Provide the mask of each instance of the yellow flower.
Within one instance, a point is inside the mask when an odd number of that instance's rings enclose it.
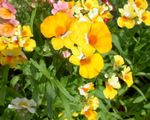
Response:
[[[81,112],[81,114],[85,116],[87,119],[88,120],[97,120],[97,112],[93,110],[89,109],[85,110],[87,109],[83,109]]]
[[[84,56],[84,54],[83,53],[78,51],[77,49],[75,53],[74,51],[74,53],[69,59],[70,62],[76,65],[79,65],[79,73],[82,77],[87,78],[89,79],[97,76],[103,67],[104,65],[103,59],[101,55],[97,53],[93,54],[90,56]]]
[[[99,107],[99,101],[97,97],[91,96],[92,97],[88,98],[87,102],[87,106],[90,108],[88,109],[95,110]]]
[[[132,73],[129,66],[127,67],[128,66],[124,66],[123,71],[121,71],[122,75],[122,80],[126,83],[128,87],[131,87],[132,83],[133,85],[133,80]]]
[[[29,26],[28,25],[24,25],[23,28],[22,33],[22,37],[33,37],[33,33],[32,35],[31,30]]]
[[[122,66],[124,63],[124,59],[121,57],[123,56],[117,55],[114,56],[114,61],[116,66]]]
[[[142,9],[146,9],[148,6],[148,4],[146,0],[135,0],[135,3],[138,8]]]
[[[129,29],[133,28],[135,25],[135,20],[134,20],[136,16],[137,18],[137,15],[133,6],[133,0],[132,2],[130,1],[129,0],[128,4],[124,5],[124,8],[123,9],[119,9],[120,14],[121,12],[121,17],[118,18],[117,22],[120,28],[121,27],[122,28],[123,27],[127,27]]]
[[[125,17],[119,17],[117,21],[117,25],[118,23],[119,27],[124,28],[122,27],[127,27],[129,29],[133,28],[135,25],[135,20],[134,19],[130,19]]]
[[[23,45],[23,49],[24,47],[25,51],[32,52],[35,47],[36,47],[36,43],[35,40],[31,39],[27,39]]]
[[[107,83],[106,82],[106,87],[103,91],[104,96],[108,99],[112,100],[117,94],[117,90],[115,90],[112,86]]]
[[[62,35],[66,33],[70,26],[72,20],[66,13],[58,12],[57,14],[46,17],[42,23],[40,27],[41,31],[41,32],[46,38],[50,38],[54,36],[56,37],[60,37]]]
[[[84,4],[83,2],[84,6],[88,9],[90,9],[94,8],[99,7],[99,4],[97,0],[86,0]]]
[[[142,21],[148,26],[150,26],[150,12],[149,11],[145,11],[142,15]]]
[[[9,39],[5,37],[0,37],[0,51],[4,50],[7,46],[7,42]]]

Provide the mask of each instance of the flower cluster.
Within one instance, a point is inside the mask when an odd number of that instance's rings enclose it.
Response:
[[[98,98],[94,96],[90,96],[87,100],[84,107],[81,111],[81,115],[84,115],[87,119],[88,120],[97,120],[98,119],[98,115],[96,111],[96,110],[99,106],[99,99]]]
[[[119,26],[119,27],[123,28],[121,27],[127,27],[129,29],[133,28],[136,24],[141,24],[142,22],[146,24],[144,25],[150,26],[150,11],[145,10],[148,8],[148,4],[146,0],[128,0],[128,3],[124,5],[124,8],[119,9],[120,14],[121,12],[121,17],[118,18],[117,22]]]
[[[87,78],[89,79],[97,76],[102,69],[104,65],[103,57],[100,55],[102,54],[110,51],[112,47],[112,39],[111,34],[106,24],[105,23],[105,17],[107,20],[112,18],[112,16],[109,11],[109,7],[104,4],[104,5],[99,6],[97,0],[87,0],[85,1],[79,2],[75,2],[74,5],[70,2],[58,1],[57,3],[53,3],[54,8],[52,14],[44,19],[40,27],[42,34],[47,38],[52,38],[51,43],[54,49],[57,50],[63,49],[67,49],[71,52],[71,56],[69,57],[69,61],[74,64],[79,66],[79,72],[82,77]]]
[[[130,67],[124,64],[124,59],[119,55],[115,55],[114,58],[114,69],[117,70],[115,74],[114,72],[113,74],[109,79],[108,77],[108,81],[106,83],[106,87],[103,91],[105,97],[109,99],[113,99],[117,94],[117,89],[120,89],[121,87],[120,83],[119,82],[119,78],[124,81],[127,85],[128,87],[132,87],[131,86],[133,83],[133,79],[131,69]]]
[[[79,89],[80,95],[81,95],[85,96],[86,100],[84,101],[86,101],[82,110],[81,111],[81,115],[83,115],[89,120],[96,120],[98,118],[97,113],[96,111],[99,106],[99,102],[98,98],[94,96],[91,96],[87,93],[90,91],[95,89],[94,86],[94,84],[90,82],[90,83],[85,84],[85,85],[80,87]]]
[[[2,0],[0,3],[0,64],[3,65],[7,65],[5,64],[11,65],[9,66],[13,68],[18,64],[22,63],[27,59],[26,57],[22,50],[22,48],[26,51],[33,51],[33,49],[36,45],[35,41],[32,39],[30,38],[33,36],[31,32],[30,27],[26,25],[22,27],[16,19],[15,14],[16,14],[16,10],[13,6],[13,5],[4,0]]]

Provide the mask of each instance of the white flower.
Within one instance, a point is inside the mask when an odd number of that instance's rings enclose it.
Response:
[[[35,101],[31,99],[32,100],[28,100],[27,98],[16,98],[11,101],[11,104],[8,105],[8,108],[13,109],[21,110],[22,109],[27,109],[29,112],[34,113],[35,113],[36,109],[35,108],[37,105]]]
[[[119,78],[114,75],[109,79],[108,80],[109,85],[110,85],[114,88],[119,89],[121,86],[119,82]]]

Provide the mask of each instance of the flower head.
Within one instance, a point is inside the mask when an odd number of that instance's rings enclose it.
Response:
[[[123,66],[123,70],[121,71],[122,75],[122,80],[126,83],[128,87],[132,87],[131,86],[133,83],[133,79],[131,70],[129,66]]]
[[[89,79],[97,76],[102,69],[104,65],[103,59],[101,55],[97,53],[93,54],[92,54],[89,56],[85,56],[82,52],[78,50],[74,50],[74,53],[73,54],[69,59],[70,62],[76,65],[79,65],[79,73],[82,77],[87,78]]]
[[[104,96],[108,99],[112,100],[117,94],[118,93],[117,90],[114,89],[110,84],[106,83],[106,87],[103,91]]]
[[[84,95],[86,98],[88,94],[86,93],[92,90],[94,90],[94,84],[90,82],[90,83],[85,84],[85,85],[80,87],[79,89],[80,95]]]
[[[11,104],[8,105],[8,108],[13,109],[22,110],[23,109],[27,110],[32,113],[35,113],[35,108],[37,105],[34,100],[29,100],[26,98],[16,98],[11,101]]]
[[[113,63],[117,66],[122,66],[124,63],[124,59],[121,57],[123,56],[117,55],[114,56],[114,62],[116,63]]]
[[[65,13],[59,12],[57,14],[50,16],[46,17],[42,23],[40,27],[42,33],[45,37],[50,38],[54,36],[56,37],[60,37],[62,35],[66,33],[70,26],[71,22],[72,19]]]

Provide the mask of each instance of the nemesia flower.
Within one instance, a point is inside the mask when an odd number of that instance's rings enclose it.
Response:
[[[116,89],[120,89],[121,87],[120,83],[119,82],[119,78],[117,77],[116,76],[115,74],[111,76],[112,77],[108,79],[108,84],[112,86],[112,87]]]
[[[0,7],[0,18],[5,19],[15,19],[15,17],[14,13],[9,10],[9,9],[2,7]]]
[[[108,99],[112,100],[117,94],[118,93],[117,90],[115,90],[112,86],[107,83],[106,84],[105,83],[106,87],[103,91],[104,96]]]
[[[94,90],[94,84],[90,82],[91,83],[88,83],[83,86],[79,87],[80,96],[81,95],[82,95],[86,97],[87,97],[88,93],[86,93],[92,90]]]
[[[90,108],[88,109],[95,110],[99,107],[99,99],[98,98],[94,96],[90,96],[87,101],[87,106]]]
[[[121,71],[122,75],[122,80],[126,83],[128,87],[132,87],[131,86],[133,83],[133,79],[131,70],[129,66],[123,66],[123,70]]]
[[[105,53],[109,51],[110,49],[111,51],[112,45],[112,39],[111,34],[108,28],[105,24],[104,22],[95,22],[97,23],[93,23],[90,30],[88,34],[88,41],[90,45],[94,47],[97,51],[101,53]],[[104,30],[103,31],[103,32],[100,31]]]
[[[37,105],[34,100],[30,99],[32,100],[28,100],[27,98],[16,98],[11,101],[11,104],[8,105],[8,108],[12,109],[23,110],[27,110],[31,113],[35,113],[36,109],[35,108]]]
[[[0,35],[2,36],[6,36],[7,37],[12,36],[15,32],[15,26],[9,23],[2,23],[4,24],[0,24]]]
[[[74,48],[78,50],[76,50],[72,51],[74,52],[72,56],[69,59],[70,62],[76,65],[79,65],[79,73],[82,77],[87,78],[89,79],[97,76],[103,67],[104,65],[103,59],[101,55],[97,53],[95,53],[89,56],[84,56],[84,54],[76,48]]]
[[[141,18],[144,23],[148,26],[150,26],[150,12],[149,11],[145,11],[142,15],[142,18]]]
[[[123,9],[119,9],[120,14],[121,12],[121,17],[118,18],[117,22],[119,27],[127,27],[129,29],[133,28],[136,24],[139,24],[143,22],[148,26],[150,26],[150,21],[149,23],[150,16],[150,12],[146,10],[148,6],[148,4],[146,0],[128,0],[128,4],[125,4]]]
[[[35,40],[31,39],[27,39],[23,45],[24,50],[30,52],[32,52],[36,46],[36,44]]]
[[[29,26],[28,25],[24,25],[23,27],[22,34],[23,37],[33,37],[33,33],[32,35],[31,30]]]
[[[99,7],[99,5],[98,0],[86,0],[84,4],[83,2],[83,4],[86,9],[90,9]]]
[[[137,7],[141,9],[146,9],[148,6],[147,0],[136,0],[134,1]]]
[[[108,79],[108,83],[107,81],[105,85],[106,87],[103,91],[103,93],[106,98],[111,100],[112,99],[117,95],[117,90],[115,89],[120,89],[121,87],[120,83],[119,82],[119,78],[117,77],[116,76],[115,74],[111,76],[112,77]]]
[[[115,55],[114,58],[114,64],[117,66],[122,66],[124,63],[124,58],[123,60],[122,56],[118,55]]]
[[[97,120],[97,112],[93,110],[87,109],[88,110],[84,109],[81,111],[82,116],[83,114],[87,119],[88,120]]]
[[[129,3],[125,5],[123,9],[119,9],[120,14],[121,12],[121,17],[118,18],[117,22],[120,28],[121,27],[127,27],[129,29],[133,28],[135,26],[135,22],[134,18],[136,17],[136,11],[135,13],[134,8],[132,4]]]
[[[2,7],[6,8],[7,9],[14,14],[16,14],[16,10],[14,6],[11,4],[7,2],[3,2]]]
[[[40,27],[42,33],[45,37],[50,38],[54,36],[57,37],[59,37],[67,32],[67,30],[68,30],[72,20],[66,13],[58,12],[57,14],[46,17],[42,23]]]

